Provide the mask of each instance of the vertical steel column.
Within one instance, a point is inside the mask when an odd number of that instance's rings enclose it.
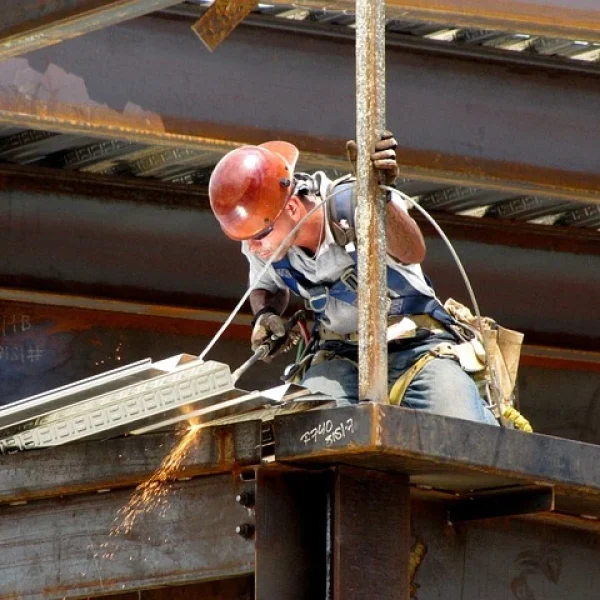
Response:
[[[386,250],[384,194],[379,190],[377,174],[371,165],[370,157],[376,141],[385,129],[385,0],[356,0],[356,50],[357,132],[358,155],[357,162],[357,187],[358,205],[357,228],[359,290],[358,295],[359,317],[359,397],[361,401],[387,402],[387,346],[386,339],[387,317],[387,290],[385,256]]]
[[[330,582],[330,501],[332,482],[332,473],[286,469],[259,468],[257,475],[255,518],[256,526],[256,551],[255,600],[328,600]]]
[[[367,598],[391,600],[409,600],[410,514],[409,479],[404,475],[374,471],[365,469],[339,466],[336,473],[333,514],[333,600],[363,600]]]

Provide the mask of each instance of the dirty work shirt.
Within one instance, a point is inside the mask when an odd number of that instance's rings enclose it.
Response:
[[[316,255],[312,257],[299,247],[293,246],[288,252],[287,256],[293,268],[302,273],[307,280],[317,285],[335,283],[346,269],[355,263],[344,247],[336,243],[326,218],[325,220],[325,236]],[[335,332],[344,335],[358,331],[358,312],[357,307],[330,297],[321,319],[322,325]],[[435,297],[433,289],[427,284],[420,265],[403,265],[387,255],[387,265],[402,274],[415,289],[428,296]],[[274,293],[287,287],[271,265],[254,287]],[[243,242],[242,251],[249,261],[251,286],[265,266],[266,262],[249,252],[248,244]],[[310,295],[299,285],[302,296],[307,299]],[[400,206],[406,211],[403,201]],[[399,201],[395,199],[397,206]]]

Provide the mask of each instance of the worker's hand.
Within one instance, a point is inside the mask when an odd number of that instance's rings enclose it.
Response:
[[[399,168],[397,163],[396,154],[397,142],[391,132],[386,130],[379,141],[375,145],[374,151],[371,155],[371,159],[375,168],[383,175],[385,185],[393,185],[399,174]]]
[[[277,315],[272,313],[265,313],[257,318],[251,337],[251,347],[254,352],[262,345],[266,343],[270,344],[271,350],[267,356],[263,359],[266,362],[270,362],[274,356],[288,351],[298,342],[300,337],[298,333],[292,330],[288,331],[283,319]]]
[[[375,145],[374,151],[371,155],[372,162],[375,169],[382,173],[385,185],[393,185],[399,173],[395,151],[397,147],[397,142],[391,132],[386,130],[379,141]],[[355,140],[349,140],[346,144],[346,154],[356,175],[356,165],[358,148]]]

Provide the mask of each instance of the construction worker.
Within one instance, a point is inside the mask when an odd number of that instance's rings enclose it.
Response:
[[[255,146],[244,146],[230,152],[219,161],[211,176],[209,190],[211,208],[228,238],[242,242],[242,250],[249,263],[251,284],[260,276],[249,298],[254,317],[251,341],[253,351],[268,339],[285,335],[285,321],[281,316],[287,308],[291,292],[302,297],[315,316],[315,326],[310,344],[310,353],[301,361],[300,383],[311,390],[336,398],[338,405],[358,403],[357,331],[358,327],[356,260],[353,235],[355,197],[352,175],[332,182],[322,171],[311,174],[294,172],[299,153],[295,145],[282,141],[273,141]],[[388,358],[390,401],[405,407],[494,425],[498,423],[483,400],[473,380],[463,369],[453,348],[461,342],[451,318],[437,299],[420,267],[425,255],[425,244],[418,226],[408,213],[401,200],[388,198],[386,222],[389,299]],[[395,138],[388,131],[377,144],[371,158],[387,184],[392,185],[398,175]],[[356,142],[346,144],[351,163],[356,163]],[[263,272],[268,260],[273,263]],[[321,207],[309,214],[321,202]]]

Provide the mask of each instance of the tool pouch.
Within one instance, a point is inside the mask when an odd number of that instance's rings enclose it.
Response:
[[[503,425],[508,426],[512,424],[504,419],[504,414],[515,405],[514,391],[516,384],[521,349],[524,336],[522,333],[502,327],[488,317],[476,318],[467,307],[452,299],[448,299],[444,307],[457,322],[459,326],[466,327],[466,340],[473,350],[465,353],[465,364],[474,366],[478,361],[483,368],[476,370],[465,368],[463,361],[459,359],[464,370],[472,375],[482,394],[490,404],[496,416],[501,419]],[[460,344],[457,349],[463,348],[464,344]]]

